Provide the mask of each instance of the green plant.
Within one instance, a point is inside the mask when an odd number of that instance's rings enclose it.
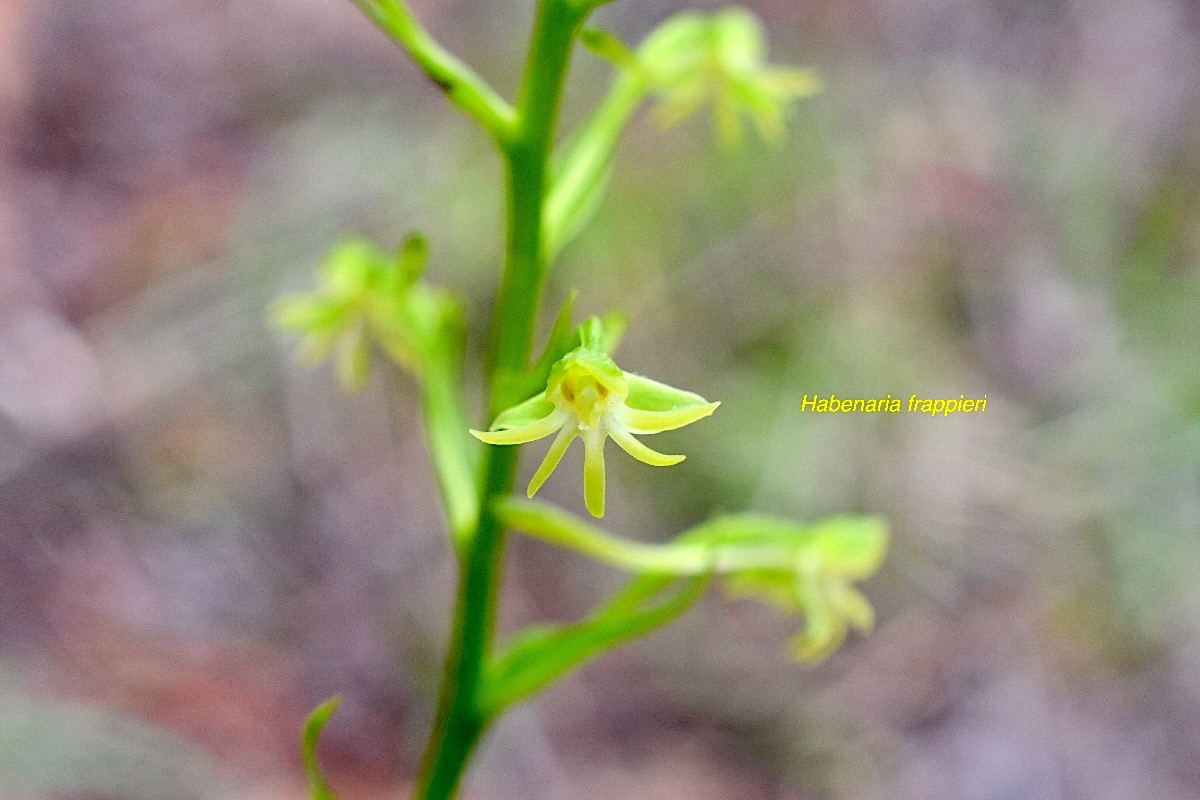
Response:
[[[493,720],[506,709],[585,661],[675,619],[696,601],[712,576],[723,576],[730,591],[754,595],[806,619],[792,649],[799,660],[819,661],[838,647],[851,626],[865,631],[872,625],[872,609],[852,583],[874,574],[886,550],[886,526],[879,518],[842,517],[810,526],[754,515],[719,516],[684,533],[668,545],[646,545],[613,537],[554,507],[512,496],[520,444],[556,435],[527,490],[531,499],[576,437],[584,439],[586,508],[597,518],[604,514],[604,447],[607,437],[640,461],[664,467],[684,459],[658,453],[634,437],[685,426],[712,414],[719,404],[620,369],[611,357],[625,323],[619,313],[572,325],[573,296],[565,300],[541,356],[531,356],[547,268],[600,203],[621,134],[642,102],[656,97],[659,121],[669,124],[710,103],[721,139],[736,143],[746,117],[767,137],[780,135],[789,101],[820,87],[812,72],[768,66],[763,31],[755,16],[736,8],[710,16],[685,13],[668,20],[633,51],[608,33],[584,26],[589,14],[606,0],[540,0],[517,103],[510,105],[428,35],[402,0],[355,0],[365,13],[403,46],[450,99],[489,132],[507,166],[507,246],[487,364],[487,430],[469,430],[460,362],[464,343],[461,307],[452,295],[424,283],[425,239],[413,235],[394,256],[358,240],[337,245],[325,262],[321,285],[311,293],[282,299],[274,312],[279,325],[303,336],[302,353],[313,362],[338,349],[339,376],[351,392],[368,384],[377,357],[411,372],[422,388],[424,421],[460,569],[459,591],[436,721],[415,796],[427,800],[453,797],[472,750]],[[493,633],[504,536],[511,529],[566,547],[635,574],[630,584],[589,617],[570,626],[534,626],[497,649]],[[555,152],[558,109],[575,41],[615,64],[618,73],[607,96],[565,149]],[[316,738],[335,706],[324,704],[306,726],[303,752],[316,800],[333,797],[315,761]]]

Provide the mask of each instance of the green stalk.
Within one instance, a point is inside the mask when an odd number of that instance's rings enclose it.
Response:
[[[461,334],[458,348],[444,346],[442,351],[430,358],[421,379],[423,416],[426,437],[455,549],[461,555],[469,543],[479,515],[479,505],[475,485],[476,458],[464,433],[468,426],[468,418],[463,400],[461,386]]]
[[[474,117],[502,146],[510,134],[513,126],[513,112],[506,102],[467,66],[439,45],[421,25],[403,0],[353,0],[363,13],[405,48],[416,62],[452,102]]]
[[[506,261],[495,315],[489,369],[489,418],[523,398],[507,397],[502,376],[527,370],[545,274],[542,220],[558,113],[574,40],[589,8],[574,8],[567,0],[539,0],[535,25],[517,107],[513,135],[500,142],[507,164],[507,230]],[[414,796],[420,800],[447,800],[455,794],[468,759],[491,719],[482,701],[485,667],[491,652],[504,543],[504,527],[493,511],[494,501],[511,494],[519,449],[488,447],[484,456],[481,505],[475,529],[461,561],[460,588],[438,712]]]

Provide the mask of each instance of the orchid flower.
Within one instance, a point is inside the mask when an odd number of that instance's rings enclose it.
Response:
[[[561,460],[572,441],[582,437],[585,446],[584,495],[588,511],[595,517],[604,516],[605,490],[604,442],[611,437],[624,451],[640,461],[655,466],[671,466],[684,460],[685,456],[658,453],[634,437],[680,428],[712,414],[719,404],[696,395],[620,369],[606,352],[606,337],[603,322],[594,316],[579,327],[580,344],[552,366],[545,390],[499,414],[487,432],[472,430],[473,436],[491,445],[519,445],[557,434],[547,454],[528,485],[527,495],[532,498]]]
[[[370,382],[373,349],[377,347],[394,362],[414,373],[420,373],[443,326],[457,311],[447,294],[420,281],[427,257],[425,239],[412,234],[394,257],[367,241],[355,239],[342,242],[329,251],[321,268],[321,285],[310,292],[282,297],[274,306],[271,313],[278,328],[301,334],[300,359],[313,367],[337,349],[338,376],[346,392],[362,392]]]
[[[764,138],[774,140],[782,134],[784,117],[791,100],[817,94],[823,85],[813,70],[769,65],[766,60],[767,50],[765,31],[757,17],[744,9],[732,8],[711,16],[690,12],[679,14],[658,28],[638,49],[637,61],[652,90],[662,98],[656,112],[661,124],[669,125],[688,117],[707,103],[711,103],[718,130],[724,144],[734,144],[742,137],[742,115],[750,118]]]

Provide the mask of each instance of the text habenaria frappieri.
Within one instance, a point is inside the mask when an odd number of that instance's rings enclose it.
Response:
[[[894,397],[889,394],[881,398],[843,398],[832,393],[828,396],[804,394],[801,403],[801,411],[816,413],[898,413],[902,411],[926,414],[933,416],[946,416],[959,413],[981,413],[987,410],[987,395],[971,399],[962,394],[957,398],[925,398],[913,393],[905,400],[901,397]]]

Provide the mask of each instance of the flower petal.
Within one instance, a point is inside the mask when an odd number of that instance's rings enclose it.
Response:
[[[603,517],[605,509],[605,466],[603,448],[605,436],[602,432],[590,431],[584,436],[585,447],[584,486],[585,503],[588,510],[594,517]]]
[[[679,389],[630,372],[625,372],[624,376],[627,382],[629,394],[626,401],[627,405],[640,410],[657,411],[670,411],[685,407],[705,405],[707,401],[697,394]]]
[[[507,409],[499,414],[491,424],[489,430],[503,430],[524,427],[544,419],[553,414],[555,410],[554,404],[546,399],[542,391],[529,399]]]
[[[864,633],[869,633],[874,628],[875,620],[874,610],[866,597],[860,590],[846,582],[840,581],[827,589],[830,601],[836,611],[855,629]]]
[[[549,375],[546,394],[551,397],[555,396],[569,376],[585,376],[594,380],[616,395],[624,397],[628,390],[624,373],[606,353],[599,349],[591,349],[581,345],[554,364]],[[602,346],[604,339],[603,330],[596,333],[598,346]],[[599,328],[599,320],[592,319],[588,322],[596,321]]]
[[[566,425],[560,431],[530,482],[527,491],[527,497],[532,498],[559,463],[574,438],[579,435],[576,427],[572,425]]]
[[[478,439],[488,444],[497,445],[514,445],[528,443],[546,437],[562,426],[567,419],[567,414],[555,411],[545,418],[525,425],[498,431],[484,431],[471,430],[470,433]]]
[[[366,389],[370,382],[372,363],[372,350],[370,341],[360,328],[343,341],[337,364],[339,379],[345,391],[352,394],[358,394]]]
[[[792,641],[793,653],[799,661],[818,662],[835,652],[845,640],[848,630],[847,623],[836,611],[811,580],[803,579],[797,589],[797,597],[800,608],[805,618],[804,628]]]
[[[822,79],[815,70],[795,68],[771,68],[766,71],[764,76],[769,84],[782,96],[792,98],[801,98],[814,95],[822,91],[824,87]]]
[[[824,573],[859,580],[869,577],[879,569],[887,549],[888,527],[884,519],[877,516],[843,516],[825,520],[812,528],[810,545],[819,556]]]
[[[680,463],[686,458],[682,455],[669,455],[658,452],[648,447],[636,439],[629,432],[619,427],[615,426],[609,429],[609,434],[618,445],[631,456],[640,461],[655,466],[670,466]]]
[[[619,407],[615,412],[618,420],[629,433],[640,435],[652,434],[675,429],[688,425],[712,414],[721,403],[714,402],[667,411],[651,411],[631,408],[627,405]]]

